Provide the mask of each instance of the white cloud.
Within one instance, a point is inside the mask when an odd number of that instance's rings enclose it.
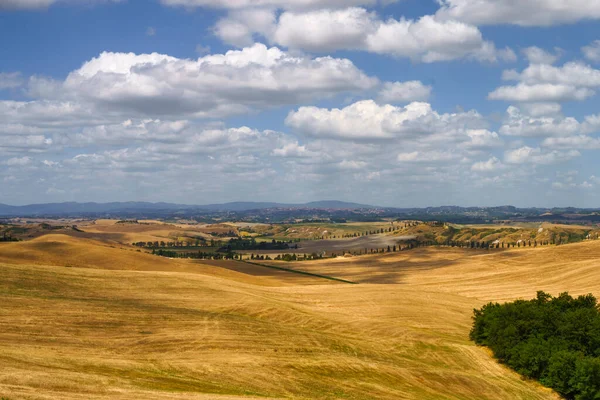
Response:
[[[406,103],[416,101],[427,101],[431,95],[432,87],[424,84],[419,81],[409,81],[405,82],[386,82],[379,92],[378,100],[382,102],[387,103]]]
[[[3,140],[0,144],[0,154],[12,153],[33,152],[33,153],[46,151],[50,148],[53,142],[51,138],[40,135],[31,135],[27,136],[15,136],[8,140]]]
[[[596,40],[589,45],[582,47],[582,51],[585,57],[589,60],[593,62],[599,63],[600,61],[600,40]]]
[[[568,161],[581,155],[578,151],[574,150],[564,151],[552,150],[554,151],[543,151],[539,148],[532,148],[528,146],[525,146],[520,148],[506,152],[504,158],[506,163],[519,165],[523,164],[544,165],[555,164]]]
[[[450,60],[470,55],[477,55],[482,51],[484,43],[481,32],[474,26],[454,21],[447,21],[441,22],[430,16],[423,16],[418,21],[404,20],[390,20],[380,25],[375,33],[369,36],[367,41],[370,49],[377,53],[387,53],[398,56],[406,56],[414,59],[418,57],[426,62]]]
[[[105,2],[110,2],[117,3],[124,0],[0,0],[0,10],[6,9],[7,10],[42,10],[47,8],[55,4],[63,3],[71,5],[84,4],[88,4],[92,2],[100,3]]]
[[[488,97],[493,100],[499,100],[525,102],[558,102],[575,100],[580,102],[596,94],[595,88],[600,87],[600,71],[580,62],[569,62],[560,67],[544,64],[532,64],[520,73],[514,70],[503,71],[503,80],[519,81],[516,86],[502,86],[490,93]]]
[[[565,149],[592,150],[596,150],[600,149],[600,138],[593,137],[582,135],[576,135],[578,136],[561,137],[557,137],[547,138],[542,142],[541,146],[547,148],[564,150]]]
[[[156,29],[153,27],[148,27],[146,31],[146,35],[149,36],[155,36],[156,34]]]
[[[84,196],[98,201],[138,199],[183,201],[196,203],[235,200],[236,193],[252,193],[254,200],[271,199],[276,187],[279,200],[297,201],[298,192],[309,198],[365,196],[376,192],[377,203],[421,203],[423,191],[446,202],[470,201],[482,188],[491,201],[509,201],[517,189],[551,187],[552,181],[540,172],[562,168],[533,168],[572,160],[585,150],[600,149],[600,138],[589,136],[600,127],[599,115],[576,119],[563,116],[559,101],[589,98],[600,86],[599,71],[581,62],[553,66],[562,52],[533,47],[522,50],[531,65],[523,70],[504,71],[505,87],[489,98],[517,99],[519,108],[497,127],[497,118],[485,118],[476,111],[447,112],[452,103],[437,111],[428,102],[433,88],[425,84],[429,67],[421,65],[420,80],[406,81],[404,60],[392,82],[384,82],[361,71],[352,61],[343,58],[309,56],[304,51],[319,53],[341,50],[363,51],[422,62],[464,59],[481,61],[514,60],[517,56],[509,49],[500,50],[483,36],[477,25],[466,20],[447,19],[442,15],[407,18],[375,11],[376,0],[164,0],[172,5],[218,8],[223,17],[213,28],[213,33],[244,49],[206,56],[210,49],[199,45],[197,59],[182,59],[164,54],[103,53],[86,62],[61,81],[34,75],[27,80],[19,75],[0,74],[0,87],[19,89],[1,94],[28,96],[26,101],[0,100],[0,180],[5,184],[1,200],[33,198],[48,192],[58,200],[74,195],[73,189],[80,187]],[[230,126],[225,117],[292,105],[286,121],[290,133]],[[276,124],[277,112],[266,115],[260,125]],[[402,190],[380,183],[395,182]],[[451,190],[460,183],[460,195]],[[357,181],[364,190],[355,192]]]
[[[58,0],[0,0],[0,9],[12,9],[19,10],[17,9],[27,10],[41,9],[49,7]]]
[[[578,88],[574,86],[559,84],[549,84],[551,83],[529,85],[521,83],[515,86],[503,86],[498,88],[489,94],[488,98],[491,100],[497,100],[521,102],[559,102],[575,100],[582,101],[595,95],[595,91],[587,88]]]
[[[198,7],[205,7],[227,9],[242,9],[263,7],[268,8],[295,9],[332,8],[342,8],[363,5],[368,6],[372,6],[380,3],[384,4],[393,2],[395,1],[361,0],[160,0],[163,4],[171,6]]]
[[[525,0],[521,1],[509,0],[438,0],[441,6],[436,16],[443,18],[458,20],[477,25],[511,24],[525,26],[548,26],[569,23],[573,23],[584,20],[600,19],[600,5],[597,1],[581,0]]]
[[[161,54],[105,53],[83,64],[81,68],[70,73],[64,82],[54,82],[51,92],[45,89],[48,85],[46,81],[35,80],[30,83],[30,92],[42,96],[57,96],[62,103],[49,103],[33,102],[26,105],[31,108],[57,107],[64,108],[69,104],[79,108],[86,107],[97,115],[108,116],[116,113],[144,117],[187,115],[195,117],[215,117],[243,113],[254,110],[330,97],[340,93],[367,90],[379,85],[378,80],[363,73],[350,60],[328,57],[313,58],[293,56],[275,47],[269,48],[261,44],[256,44],[251,47],[216,55],[210,55],[194,60],[184,60]]]
[[[26,166],[32,163],[32,161],[31,157],[25,156],[23,157],[19,157],[11,158],[5,161],[3,164],[12,167]]]
[[[555,63],[560,57],[560,51],[558,51],[554,54],[535,46],[534,46],[523,49],[522,51],[528,60],[530,64],[546,64],[550,65]]]
[[[215,34],[225,42],[238,47],[250,46],[255,42],[254,37],[257,34],[266,37],[270,37],[275,29],[276,15],[274,11],[269,9],[262,9],[244,9],[231,11],[227,18],[223,18],[219,20],[214,28]]]
[[[209,53],[210,53],[211,49],[210,46],[199,44],[197,44],[195,50],[199,55],[203,55]]]
[[[325,8],[310,10],[300,10],[284,11],[277,19],[273,10],[253,9],[230,12],[228,16],[220,20],[215,27],[216,33],[224,42],[238,46],[248,45],[256,40],[255,36],[264,37],[269,41],[289,48],[315,52],[329,52],[337,50],[360,50],[397,57],[404,57],[421,62],[434,62],[466,58],[493,63],[499,59],[513,61],[516,57],[511,49],[497,50],[492,42],[485,41],[477,27],[454,21],[438,21],[434,16],[424,16],[415,21],[403,18],[383,20],[375,13],[359,7],[347,7],[345,8]]]
[[[596,132],[600,129],[600,115],[594,115],[586,116],[581,122],[572,117],[565,117],[559,114],[536,116],[524,114],[519,107],[510,106],[507,110],[506,117],[500,129],[500,133],[507,136],[548,138],[549,137],[560,137],[565,138],[588,134]]]
[[[106,122],[108,115],[101,115],[95,112],[89,107],[74,102],[64,101],[54,101],[41,100],[37,101],[0,101],[0,114],[5,125],[0,125],[0,129],[7,129],[3,132],[18,134],[34,131],[38,132],[44,132],[39,128],[51,128],[71,126],[83,126]]]
[[[416,21],[408,20],[390,20],[380,23],[375,32],[367,36],[366,41],[368,51],[400,57],[407,57],[417,61],[430,62],[455,60],[465,57],[488,62],[495,62],[499,56],[510,60],[514,58],[514,53],[508,52],[497,52],[493,43],[484,41],[481,33],[476,27],[453,21],[445,21],[441,22],[430,16],[425,16]]]
[[[501,134],[510,136],[529,137],[566,136],[573,135],[587,131],[591,128],[590,124],[582,124],[574,118],[570,117],[557,117],[549,116],[535,117],[523,114],[519,108],[512,106],[507,109],[507,117],[500,129]]]
[[[297,158],[310,157],[311,152],[307,150],[306,146],[301,145],[297,142],[293,142],[291,143],[286,143],[283,147],[279,148],[273,150],[272,154],[275,156],[289,158]]]
[[[401,163],[441,163],[452,162],[461,158],[458,154],[454,154],[450,152],[436,151],[428,151],[424,152],[420,151],[415,151],[408,153],[400,153],[396,159]]]
[[[375,32],[377,28],[378,20],[377,15],[362,8],[355,7],[336,10],[324,9],[307,12],[284,12],[280,17],[272,38],[275,42],[284,46],[320,52],[333,51],[339,49],[361,49],[366,47],[367,36]]]
[[[466,133],[471,139],[471,141],[467,143],[467,146],[472,149],[489,149],[503,146],[503,142],[498,134],[485,129],[473,129],[471,130],[467,130]]]
[[[544,64],[531,64],[525,70],[520,73],[513,71],[505,71],[504,76],[504,80],[515,80],[530,85],[540,84],[545,83],[550,84],[574,86],[579,87],[596,87],[600,86],[600,70],[595,69],[590,66],[580,62],[569,62],[560,67]]]
[[[43,160],[42,163],[45,167],[50,168],[60,167],[60,163],[58,162],[53,161],[49,160]]]
[[[398,107],[390,105],[379,105],[371,99],[357,102],[342,109],[325,109],[314,107],[302,107],[296,111],[289,114],[286,120],[287,125],[308,136],[324,138],[335,138],[345,140],[389,139],[396,138],[413,139],[418,136],[451,132],[469,127],[476,129],[482,125],[482,117],[474,111],[464,113],[448,114],[440,114],[431,109],[431,104],[415,102],[403,107]],[[465,135],[465,140],[470,138]]]
[[[368,165],[366,162],[362,161],[350,160],[352,161],[346,160],[344,160],[338,164],[339,168],[343,170],[360,170],[364,169]]]
[[[533,117],[550,116],[561,115],[562,107],[560,103],[524,103],[519,106],[526,111],[528,115]]]
[[[11,73],[4,72],[0,72],[0,91],[6,89],[13,89],[21,86],[24,82],[20,72],[9,72]]]
[[[77,147],[93,145],[119,145],[123,143],[148,142],[150,141],[161,142],[179,142],[188,135],[192,134],[190,127],[190,122],[185,120],[165,121],[148,119],[142,120],[133,120],[129,119],[121,123],[110,124],[106,124],[84,127],[80,130],[72,131],[62,131],[60,135],[57,135],[57,142],[66,146]]]
[[[475,172],[497,172],[500,170],[504,169],[504,166],[500,160],[495,157],[493,157],[486,161],[478,162],[472,165],[471,170]]]

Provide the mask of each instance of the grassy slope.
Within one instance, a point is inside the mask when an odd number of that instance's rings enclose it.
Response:
[[[580,242],[589,234],[595,235],[599,233],[598,228],[574,225],[561,225],[546,223],[529,224],[515,225],[516,226],[496,225],[473,225],[469,226],[459,225],[453,225],[451,230],[442,226],[430,226],[426,224],[405,228],[393,234],[397,236],[416,235],[421,240],[436,240],[440,243],[444,243],[449,239],[464,242],[475,241],[492,243],[497,240],[501,242],[515,244],[520,241],[530,242],[538,241],[538,243],[549,241],[560,242],[561,238],[564,243]]]
[[[298,264],[297,268],[355,280],[389,284],[319,285],[272,286],[277,278],[244,275],[207,266],[201,273],[190,273],[197,265],[171,262],[159,271],[105,269],[71,268],[41,265],[52,261],[56,245],[40,248],[39,258],[19,259],[19,245],[24,256],[35,242],[0,245],[0,397],[42,399],[229,398],[242,397],[285,398],[540,399],[556,398],[550,392],[500,366],[482,349],[467,341],[471,310],[488,300],[531,296],[538,290],[600,293],[600,273],[596,272],[600,249],[598,242],[531,250],[485,253],[429,249],[407,253]],[[95,263],[106,268],[103,259],[120,260],[141,254],[103,246],[101,252],[93,242],[69,239],[67,245],[91,250],[80,266]],[[71,257],[72,250],[62,252],[61,257]],[[142,262],[157,262],[153,256]]]

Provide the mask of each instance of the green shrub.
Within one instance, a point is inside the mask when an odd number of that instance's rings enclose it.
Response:
[[[575,299],[566,293],[554,298],[543,292],[538,292],[537,298],[529,301],[520,300],[502,305],[491,303],[474,312],[472,329],[469,337],[478,344],[490,347],[494,354],[498,359],[526,377],[538,380],[569,399],[584,400],[600,399],[600,314],[596,298],[592,295],[581,296]]]

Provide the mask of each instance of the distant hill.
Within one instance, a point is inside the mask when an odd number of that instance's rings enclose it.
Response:
[[[339,201],[317,201],[304,204],[289,204],[270,202],[235,202],[220,204],[198,205],[189,205],[169,203],[127,202],[95,203],[96,202],[81,203],[73,202],[36,204],[21,206],[15,206],[0,204],[0,216],[6,217],[23,216],[62,216],[96,214],[119,214],[151,211],[155,212],[164,211],[168,212],[185,211],[202,211],[235,212],[276,208],[302,209],[375,209],[379,207]]]
[[[13,206],[0,204],[0,216],[26,216],[49,215],[69,215],[93,213],[104,213],[134,211],[159,210],[167,210],[188,209],[194,206],[165,203],[132,202],[96,203],[92,202],[88,203],[66,202],[64,203],[55,203],[37,204],[21,206]]]
[[[379,208],[374,206],[361,204],[344,202],[340,201],[330,200],[332,201],[319,201],[307,203],[303,207],[310,208],[314,208],[335,209],[374,209]]]
[[[449,206],[418,208],[405,208],[383,207],[332,200],[325,200],[298,204],[291,204],[272,202],[234,202],[219,204],[195,205],[186,204],[138,202],[84,203],[72,202],[39,204],[16,206],[0,204],[0,218],[15,217],[68,217],[144,219],[161,218],[205,218],[209,222],[224,218],[240,218],[257,222],[272,222],[291,221],[296,219],[311,220],[325,219],[364,221],[380,220],[384,218],[393,218],[428,221],[448,221],[456,223],[486,223],[505,220],[527,222],[536,221],[590,223],[600,223],[600,210],[571,208],[518,208],[511,206],[487,207],[471,207]]]

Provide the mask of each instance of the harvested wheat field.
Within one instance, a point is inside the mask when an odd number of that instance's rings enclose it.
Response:
[[[259,398],[400,399],[556,399],[552,392],[498,364],[487,351],[468,341],[472,309],[488,301],[534,296],[536,291],[600,294],[600,242],[521,250],[485,252],[444,249],[423,249],[410,252],[277,265],[345,279],[358,285],[248,270],[230,264],[227,268],[188,261],[165,259],[92,241],[50,234],[32,241],[0,245],[0,397],[11,399],[224,399]]]

